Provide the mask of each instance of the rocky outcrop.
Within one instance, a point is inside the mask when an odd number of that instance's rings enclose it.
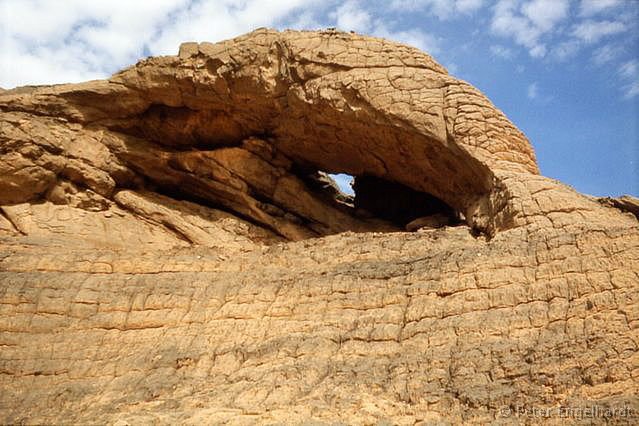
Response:
[[[639,199],[635,197],[625,195],[620,197],[615,198],[607,197],[599,198],[598,201],[603,205],[615,208],[620,210],[624,212],[630,213],[639,219]]]
[[[540,175],[532,148],[523,134],[475,88],[453,77],[427,54],[392,42],[333,31],[311,32],[260,30],[222,43],[184,43],[176,56],[148,58],[106,80],[70,85],[19,88],[0,92],[0,421],[4,423],[226,423],[302,422],[480,423],[508,421],[523,410],[597,406],[638,410],[639,226],[637,218]],[[348,173],[355,177],[353,198],[339,192],[326,173]],[[606,421],[622,423],[629,418],[616,415]]]

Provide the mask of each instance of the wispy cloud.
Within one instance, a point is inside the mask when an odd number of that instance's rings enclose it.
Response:
[[[560,61],[564,61],[571,58],[576,55],[579,51],[581,47],[581,43],[576,40],[567,40],[558,43],[551,48],[551,54],[553,58]]]
[[[560,22],[566,18],[569,6],[568,0],[533,0],[520,6],[519,2],[512,0],[499,0],[495,6],[491,24],[492,31],[498,35],[511,38],[518,44],[527,48],[532,57],[540,58],[546,56],[547,48],[542,39],[544,35],[548,33]]]
[[[440,39],[428,33],[418,29],[398,30],[389,30],[382,22],[378,21],[372,32],[373,35],[397,41],[418,48],[423,51],[433,55],[437,54],[441,51],[440,44]]]
[[[626,92],[625,92],[624,96],[626,99],[630,99],[635,97],[639,95],[639,81],[635,80],[635,81],[628,83],[625,87]]]
[[[349,0],[338,7],[330,16],[335,22],[337,28],[347,31],[354,31],[364,33],[369,32],[372,24],[372,20],[371,16],[362,6],[359,1],[353,0]]]
[[[454,18],[460,14],[470,14],[480,9],[484,3],[484,0],[393,0],[390,4],[390,8],[397,11],[425,11],[441,20],[448,20]]]
[[[635,59],[625,62],[619,67],[618,72],[624,82],[624,97],[628,99],[633,98],[639,95],[639,61]]]
[[[513,50],[502,45],[491,45],[490,48],[492,55],[506,59],[511,59],[514,55],[514,54]]]
[[[415,28],[392,29],[380,18],[373,19],[372,14],[365,9],[365,2],[357,0],[350,0],[339,6],[333,11],[329,13],[329,17],[333,20],[337,28],[348,31],[352,30],[361,33],[368,34],[389,39],[413,46],[431,54],[435,54],[440,51],[439,44],[439,39],[428,32]]]
[[[476,11],[483,6],[483,0],[457,0],[455,3],[455,9],[462,13],[471,13]]]
[[[579,11],[581,16],[590,16],[595,15],[604,11],[613,9],[621,4],[623,0],[582,0],[579,7]]]
[[[639,68],[639,64],[637,60],[632,60],[622,64],[619,69],[619,73],[623,76],[621,77],[629,78],[633,78],[637,76],[638,74]]]
[[[607,44],[598,48],[593,52],[592,57],[595,64],[600,66],[610,62],[616,59],[625,51],[624,47]]]
[[[576,25],[573,30],[572,34],[577,38],[587,43],[594,43],[607,36],[617,34],[625,31],[627,27],[624,23],[617,21],[602,21],[586,20]]]
[[[540,105],[545,105],[553,101],[553,96],[544,91],[537,81],[534,81],[527,86],[526,90],[526,94],[527,98],[534,102],[535,104]]]
[[[528,86],[527,91],[527,97],[532,100],[537,99],[539,95],[538,90],[538,86],[537,82],[533,82]]]

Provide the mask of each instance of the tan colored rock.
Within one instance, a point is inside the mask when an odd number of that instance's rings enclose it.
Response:
[[[0,92],[0,423],[15,424],[295,424],[316,423],[377,424],[483,424],[538,423],[520,410],[550,410],[549,423],[564,424],[558,408],[609,407],[639,414],[639,220],[618,208],[631,210],[634,200],[601,203],[539,173],[533,151],[525,136],[475,88],[451,76],[427,54],[389,41],[333,31],[305,32],[261,30],[222,43],[183,43],[178,55],[146,59],[106,80],[70,85],[19,88]],[[355,199],[338,192],[325,172],[355,175]],[[616,414],[604,421],[627,425],[630,417]]]
[[[420,217],[410,222],[406,226],[406,231],[411,232],[417,231],[422,228],[440,228],[449,224],[450,224],[450,219],[448,216],[440,214],[434,214],[436,215],[424,216]]]
[[[604,197],[606,198],[599,198],[598,200],[601,204],[615,208],[620,210],[626,212],[630,213],[639,219],[639,199],[628,195],[624,195],[616,198]]]

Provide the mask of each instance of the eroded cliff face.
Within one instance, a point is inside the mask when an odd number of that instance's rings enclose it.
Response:
[[[428,55],[403,45],[347,33],[259,30],[222,43],[184,43],[177,56],[148,58],[106,80],[80,84],[11,89],[0,93],[0,417],[1,423],[286,422],[416,423],[422,421],[499,422],[505,407],[609,406],[639,408],[639,223],[632,213],[636,199],[597,201],[540,174],[528,139],[475,88],[451,76]],[[355,198],[341,194],[326,173],[355,175]]]

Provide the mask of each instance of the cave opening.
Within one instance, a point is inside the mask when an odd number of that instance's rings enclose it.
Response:
[[[409,230],[414,230],[421,226],[440,227],[446,225],[455,225],[461,223],[461,215],[453,208],[442,200],[433,195],[415,190],[399,183],[368,175],[354,177],[352,186],[354,194],[353,201],[355,211],[366,211],[378,218],[382,219]]]
[[[315,138],[295,137],[289,132],[298,128],[266,126],[258,120],[216,110],[200,110],[153,105],[139,116],[110,122],[112,128],[134,138],[123,139],[127,149],[127,163],[170,196],[226,211],[275,233],[289,240],[298,240],[348,231],[359,232],[384,232],[415,231],[423,227],[436,228],[464,223],[463,211],[470,194],[483,191],[485,169],[468,167],[460,151],[446,150],[433,142],[402,133],[401,137],[391,132],[379,135],[384,141],[370,142],[371,149],[364,152],[353,148],[353,144],[338,142],[346,140],[358,140],[365,131],[347,127],[353,134],[334,136],[328,131],[334,128],[319,123],[318,129],[326,132],[320,144]],[[402,155],[397,156],[392,144],[402,139]],[[146,155],[148,150],[155,152],[153,156]]]
[[[444,226],[454,226],[464,223],[463,215],[441,199],[429,193],[421,192],[399,183],[369,175],[352,175],[344,173],[331,173],[320,171],[316,171],[311,174],[312,178],[305,180],[313,190],[322,192],[335,201],[346,211],[354,217],[365,219],[381,220],[390,224],[400,230],[414,231],[423,227],[438,228]]]

